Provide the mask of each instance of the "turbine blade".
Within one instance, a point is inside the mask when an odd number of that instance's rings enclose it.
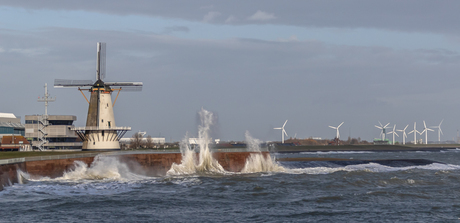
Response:
[[[381,127],[383,126],[380,121],[378,121]]]
[[[343,124],[345,123],[343,122],[336,128],[338,128]]]
[[[282,127],[284,128],[288,120],[286,120]]]
[[[330,128],[337,129],[337,128],[333,126],[329,126]]]
[[[386,128],[390,123],[388,123],[382,128]]]

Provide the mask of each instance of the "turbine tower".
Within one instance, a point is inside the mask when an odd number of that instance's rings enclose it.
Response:
[[[425,144],[429,144],[427,142],[427,132],[430,131],[435,131],[429,128],[427,128],[425,121],[423,121],[424,125],[424,129],[420,134],[421,136],[424,132],[425,134]]]
[[[395,128],[396,125],[394,125],[393,130],[387,133],[388,134],[392,134],[393,136],[392,146],[393,144],[394,146],[395,136],[396,134],[399,138],[399,135],[396,133]]]
[[[383,141],[385,140],[386,130],[387,126],[391,123],[387,123],[384,127],[380,122],[379,120],[379,122],[380,126],[375,125],[376,128],[381,129],[381,133],[380,134],[382,138],[382,142]]]
[[[339,141],[340,136],[339,129],[344,122],[341,123],[341,124],[336,127],[332,126],[328,126],[331,127],[329,128],[336,129],[336,138],[338,143]]]
[[[282,127],[274,128],[275,129],[280,129],[281,131],[282,141],[281,141],[284,145],[284,135],[286,135],[286,138],[288,136],[285,130],[285,128],[284,128],[288,120],[286,120]]]
[[[402,133],[403,141],[403,145],[405,145],[405,138],[407,138],[407,136],[406,132],[405,132],[408,126],[407,124],[405,128],[401,130],[396,130],[402,132],[403,134]]]
[[[106,71],[105,43],[97,42],[96,82],[89,80],[70,80],[56,79],[54,84],[55,88],[73,87],[77,87],[83,95],[89,104],[86,127],[72,128],[83,141],[83,145],[82,150],[119,150],[120,148],[119,141],[127,131],[132,129],[129,127],[116,127],[115,122],[113,107],[121,90],[136,91],[141,91],[143,84],[142,82],[104,82]],[[113,91],[119,91],[115,100],[112,104],[111,95]],[[91,94],[89,102],[82,90],[88,90]]]
[[[443,121],[443,119],[438,126],[433,126],[430,128],[437,128],[438,130],[438,142],[442,141],[440,139],[441,134],[443,134],[442,130],[441,129],[441,125]]]
[[[416,138],[416,134],[419,133],[419,134],[421,133],[417,130],[416,129],[416,122],[414,122],[414,130],[411,131],[407,134],[409,134],[413,133],[414,135],[414,144],[417,144]]]

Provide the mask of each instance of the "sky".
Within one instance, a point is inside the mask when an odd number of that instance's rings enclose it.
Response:
[[[390,123],[391,128],[401,129],[408,125],[407,132],[413,129],[416,121],[418,131],[423,131],[423,120],[429,126],[437,126],[443,119],[441,140],[452,140],[457,137],[459,127],[460,59],[459,1],[397,0],[376,1],[360,0],[285,1],[265,0],[241,1],[216,1],[206,0],[186,1],[112,0],[90,1],[27,0],[21,1],[0,0],[0,111],[21,116],[44,113],[44,103],[37,102],[38,97],[44,96],[44,83],[49,84],[49,94],[57,99],[48,106],[49,115],[77,115],[76,127],[85,126],[88,104],[77,89],[52,88],[55,79],[95,80],[96,66],[96,42],[107,43],[107,81],[139,81],[144,83],[142,92],[121,92],[114,109],[117,126],[130,126],[133,130],[127,133],[127,138],[138,131],[145,131],[153,137],[165,137],[167,141],[179,141],[187,134],[197,137],[197,113],[203,108],[216,114],[215,138],[227,141],[244,140],[246,130],[255,138],[267,141],[281,141],[281,132],[272,128],[279,127],[288,119],[285,129],[289,136],[299,138],[318,137],[332,139],[337,132],[328,126],[337,126],[344,121],[340,129],[341,139],[352,137],[370,141],[381,136],[375,125]],[[428,141],[437,141],[437,132],[429,132]],[[414,140],[411,133],[406,141]]]

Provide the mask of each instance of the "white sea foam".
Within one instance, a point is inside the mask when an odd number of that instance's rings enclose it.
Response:
[[[212,173],[225,174],[226,172],[220,164],[213,158],[212,153],[209,147],[211,140],[209,134],[210,128],[213,124],[212,122],[213,118],[213,114],[210,112],[202,108],[199,113],[201,120],[201,124],[198,128],[199,132],[198,139],[199,137],[198,144],[199,148],[198,161],[197,159],[197,155],[191,147],[187,135],[181,143],[180,142],[180,147],[182,155],[182,159],[180,164],[173,163],[170,170],[167,173],[167,175],[189,175],[199,173],[205,173],[209,174]]]
[[[250,135],[249,131],[246,131],[245,136],[247,145],[250,152],[254,152],[246,159],[245,165],[241,172],[244,173],[270,172],[284,172],[285,168],[281,166],[268,154],[265,155],[261,153],[260,145],[262,141],[254,138]]]

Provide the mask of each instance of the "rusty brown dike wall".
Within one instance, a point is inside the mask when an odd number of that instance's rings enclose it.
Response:
[[[62,176],[64,172],[73,170],[75,161],[81,161],[85,163],[89,166],[93,163],[95,157],[86,157],[82,158],[62,159],[49,160],[29,161],[21,163],[0,165],[0,190],[5,186],[11,183],[18,183],[17,174],[18,169],[22,171],[27,172],[32,176],[44,176],[54,178]],[[182,159],[181,153],[164,153],[160,154],[154,153],[149,153],[147,154],[139,154],[113,155],[119,158],[120,162],[127,164],[128,166],[133,172],[149,176],[163,176],[170,169],[173,163],[180,164]],[[226,171],[236,172],[240,172],[244,167],[247,157],[253,152],[214,152],[213,156]],[[269,152],[262,152],[265,156],[269,156]]]

